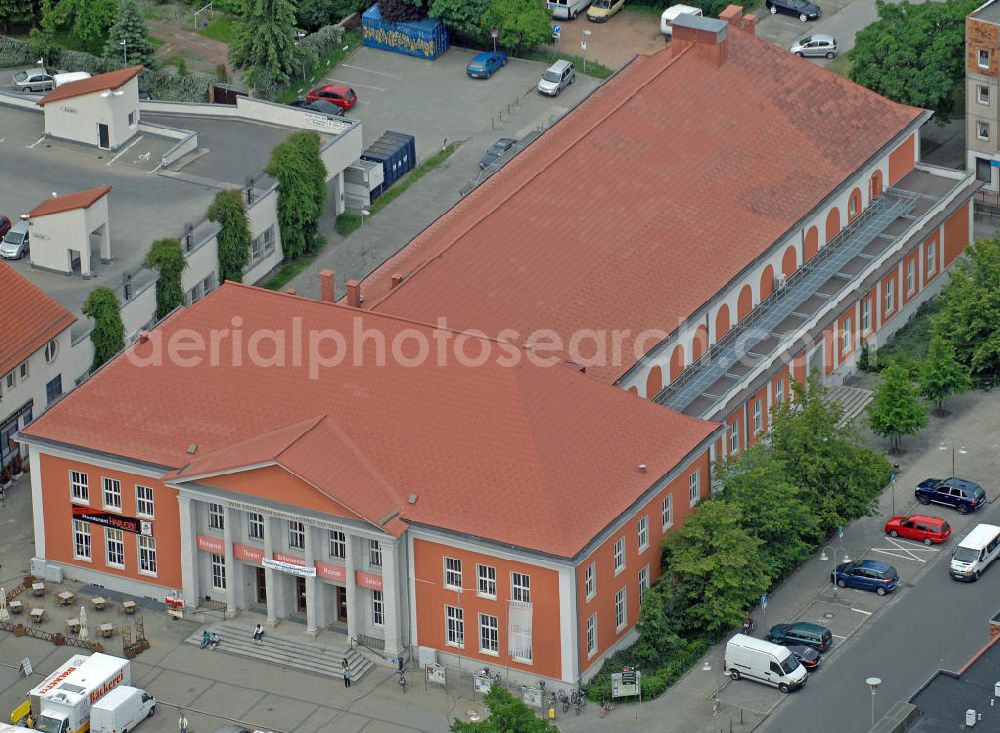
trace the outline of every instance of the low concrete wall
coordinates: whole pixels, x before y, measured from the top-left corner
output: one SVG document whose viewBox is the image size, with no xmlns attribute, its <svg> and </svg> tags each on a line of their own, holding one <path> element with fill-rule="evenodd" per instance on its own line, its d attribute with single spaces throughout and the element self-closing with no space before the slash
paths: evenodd
<svg viewBox="0 0 1000 733">
<path fill-rule="evenodd" d="M 37 106 L 37 101 L 41 99 L 44 95 L 38 95 L 26 96 L 9 92 L 4 92 L 0 91 L 0 104 L 12 107 L 33 111 L 39 114 L 43 114 L 43 109 Z"/>
</svg>

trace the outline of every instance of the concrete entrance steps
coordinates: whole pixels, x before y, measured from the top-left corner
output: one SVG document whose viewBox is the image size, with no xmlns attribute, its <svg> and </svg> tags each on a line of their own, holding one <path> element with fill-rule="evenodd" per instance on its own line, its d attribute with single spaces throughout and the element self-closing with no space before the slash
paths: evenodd
<svg viewBox="0 0 1000 733">
<path fill-rule="evenodd" d="M 219 633 L 220 645 L 213 651 L 206 650 L 206 654 L 220 652 L 255 659 L 281 667 L 333 678 L 342 678 L 341 660 L 346 658 L 350 669 L 352 682 L 360 681 L 375 665 L 372 661 L 351 647 L 347 637 L 339 634 L 325 633 L 317 639 L 306 636 L 300 629 L 305 628 L 293 623 L 280 625 L 274 629 L 265 627 L 263 642 L 254 642 L 252 638 L 253 627 L 258 622 L 254 616 L 240 622 L 236 620 L 210 624 L 188 637 L 186 643 L 201 646 L 202 633 L 205 629 Z"/>
<path fill-rule="evenodd" d="M 827 397 L 827 401 L 840 403 L 844 411 L 839 426 L 846 425 L 861 414 L 872 400 L 873 394 L 870 390 L 847 386 L 836 386 L 830 388 Z"/>
</svg>

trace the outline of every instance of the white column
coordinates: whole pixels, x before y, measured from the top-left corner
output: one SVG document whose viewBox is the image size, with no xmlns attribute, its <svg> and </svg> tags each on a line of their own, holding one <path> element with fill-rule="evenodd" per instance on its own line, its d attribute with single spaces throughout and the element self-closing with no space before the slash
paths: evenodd
<svg viewBox="0 0 1000 733">
<path fill-rule="evenodd" d="M 33 509 L 32 514 L 34 533 L 35 556 L 41 559 L 46 557 L 44 516 L 46 504 L 44 503 L 40 462 L 41 452 L 38 448 L 29 452 L 29 460 L 32 502 Z M 92 532 L 96 529 L 92 525 Z"/>
<path fill-rule="evenodd" d="M 394 540 L 390 542 L 381 540 L 382 554 L 382 574 L 383 588 L 385 653 L 389 656 L 398 656 L 402 650 L 400 631 L 400 614 L 399 591 L 397 568 L 397 555 L 399 548 L 398 543 Z"/>
<path fill-rule="evenodd" d="M 356 606 L 358 596 L 356 582 L 356 569 L 355 562 L 357 545 L 360 539 L 345 531 L 345 581 L 347 616 L 347 631 L 349 639 L 357 636 L 360 631 L 358 624 L 358 619 Z"/>
<path fill-rule="evenodd" d="M 265 568 L 266 597 L 267 607 L 267 622 L 271 627 L 278 623 L 277 596 L 279 591 L 278 584 L 277 572 L 270 568 Z M 273 559 L 273 549 L 274 535 L 277 530 L 275 518 L 265 515 L 263 524 L 264 554 L 264 559 Z"/>
<path fill-rule="evenodd" d="M 314 575 L 305 579 L 306 601 L 307 634 L 314 635 L 318 633 L 319 617 L 322 613 L 322 600 L 319 596 L 318 578 Z M 304 551 L 306 568 L 315 568 L 316 554 L 316 543 L 314 535 L 318 528 L 305 524 L 305 544 Z"/>
<path fill-rule="evenodd" d="M 224 552 L 226 579 L 226 618 L 234 618 L 238 610 L 237 599 L 237 589 L 242 589 L 242 569 L 236 562 L 233 549 L 234 534 L 239 516 L 238 512 L 224 504 L 223 514 L 224 530 Z"/>
<path fill-rule="evenodd" d="M 192 607 L 196 607 L 200 597 L 200 567 L 198 561 L 197 541 L 196 502 L 189 497 L 178 493 L 179 511 L 179 521 L 181 548 L 182 596 L 186 604 Z"/>
</svg>

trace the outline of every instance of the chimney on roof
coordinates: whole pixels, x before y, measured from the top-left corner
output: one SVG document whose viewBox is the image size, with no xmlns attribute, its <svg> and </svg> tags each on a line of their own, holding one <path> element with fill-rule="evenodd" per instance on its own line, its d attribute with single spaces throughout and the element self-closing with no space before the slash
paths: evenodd
<svg viewBox="0 0 1000 733">
<path fill-rule="evenodd" d="M 725 62 L 727 55 L 727 37 L 728 23 L 723 20 L 703 17 L 684 13 L 673 21 L 672 45 L 676 47 L 678 51 L 688 46 L 693 45 L 698 53 L 710 59 L 716 66 L 720 66 Z"/>
<path fill-rule="evenodd" d="M 756 35 L 756 27 L 757 19 L 755 14 L 748 14 L 743 17 L 743 28 L 749 35 L 754 36 Z"/>
<path fill-rule="evenodd" d="M 397 273 L 393 273 L 390 278 L 390 288 L 393 289 L 402 283 L 403 277 L 401 274 Z"/>
<path fill-rule="evenodd" d="M 335 271 L 328 269 L 324 269 L 319 273 L 320 283 L 320 297 L 321 301 L 333 303 L 336 300 L 335 293 Z"/>
<path fill-rule="evenodd" d="M 285 292 L 290 295 L 297 295 L 297 290 L 294 288 L 287 288 Z"/>
<path fill-rule="evenodd" d="M 144 329 L 139 331 L 138 340 L 140 344 L 144 344 L 148 342 L 149 338 L 149 334 L 147 330 Z"/>
<path fill-rule="evenodd" d="M 347 291 L 347 303 L 349 306 L 357 308 L 361 306 L 363 299 L 361 295 L 360 282 L 353 279 L 345 283 Z"/>
<path fill-rule="evenodd" d="M 742 28 L 742 7 L 734 4 L 729 4 L 719 15 L 720 19 L 737 28 Z"/>
</svg>

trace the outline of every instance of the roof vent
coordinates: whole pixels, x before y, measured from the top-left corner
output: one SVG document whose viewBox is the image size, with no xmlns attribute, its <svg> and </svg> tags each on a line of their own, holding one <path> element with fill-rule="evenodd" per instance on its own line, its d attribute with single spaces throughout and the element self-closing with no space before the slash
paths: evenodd
<svg viewBox="0 0 1000 733">
<path fill-rule="evenodd" d="M 408 498 L 408 503 L 412 505 L 416 504 L 417 500 L 417 494 L 410 494 Z M 998 686 L 1000 686 L 1000 683 L 998 683 Z M 1000 693 L 998 693 L 998 696 L 1000 696 Z"/>
<path fill-rule="evenodd" d="M 379 520 L 379 525 L 383 526 L 398 515 L 399 513 L 396 509 L 387 514 Z"/>
<path fill-rule="evenodd" d="M 646 472 L 647 468 L 647 465 L 643 463 L 639 463 L 641 464 L 638 464 L 637 469 L 641 472 Z"/>
<path fill-rule="evenodd" d="M 187 453 L 190 454 L 194 454 L 197 450 L 198 446 L 197 443 L 190 443 L 187 448 Z"/>
</svg>

